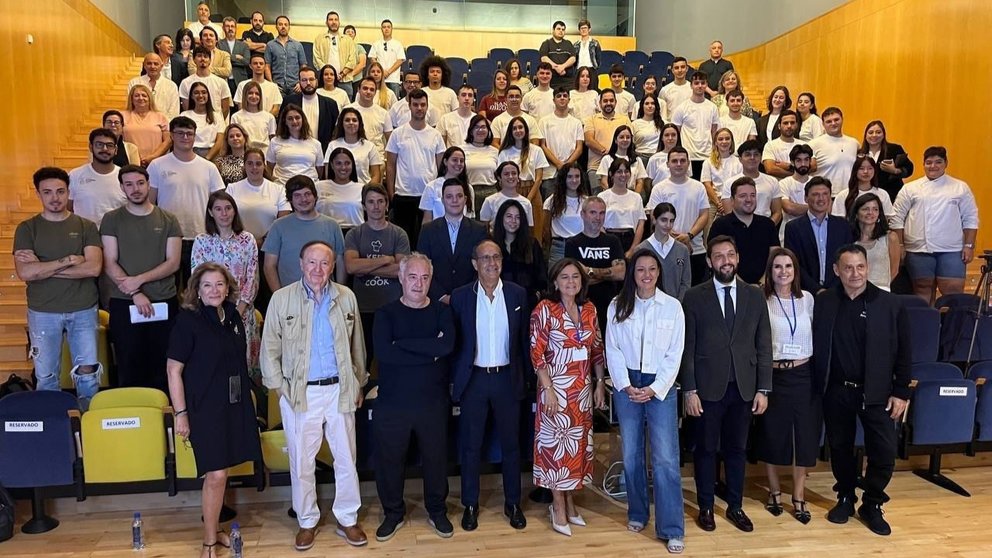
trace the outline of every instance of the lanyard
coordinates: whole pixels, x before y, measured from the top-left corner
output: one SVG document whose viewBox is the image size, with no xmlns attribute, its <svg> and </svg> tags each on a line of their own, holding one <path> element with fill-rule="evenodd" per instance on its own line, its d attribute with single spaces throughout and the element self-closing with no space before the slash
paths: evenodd
<svg viewBox="0 0 992 558">
<path fill-rule="evenodd" d="M 792 319 L 791 321 L 779 296 L 775 292 L 776 299 L 777 299 L 789 326 L 790 332 L 790 339 L 794 341 L 794 335 L 798 326 L 798 321 L 794 295 L 790 295 L 790 299 L 792 303 Z"/>
</svg>

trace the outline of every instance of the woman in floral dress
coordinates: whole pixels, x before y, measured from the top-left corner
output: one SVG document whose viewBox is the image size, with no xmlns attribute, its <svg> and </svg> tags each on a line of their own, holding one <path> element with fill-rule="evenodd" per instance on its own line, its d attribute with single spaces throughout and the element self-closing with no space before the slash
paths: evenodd
<svg viewBox="0 0 992 558">
<path fill-rule="evenodd" d="M 588 277 L 576 260 L 565 258 L 555 263 L 549 275 L 553 280 L 549 297 L 538 304 L 531 317 L 531 359 L 539 380 L 534 457 L 534 477 L 536 485 L 552 490 L 553 504 L 550 508 L 553 530 L 568 536 L 572 535 L 569 524 L 586 525 L 574 505 L 572 492 L 591 482 L 593 468 L 592 407 L 605 408 L 604 353 L 595 306 L 587 300 Z"/>
</svg>

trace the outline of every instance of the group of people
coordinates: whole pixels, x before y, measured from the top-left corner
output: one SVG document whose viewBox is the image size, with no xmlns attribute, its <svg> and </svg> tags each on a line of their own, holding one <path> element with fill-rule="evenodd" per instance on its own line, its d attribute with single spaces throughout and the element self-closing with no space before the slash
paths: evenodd
<svg viewBox="0 0 992 558">
<path fill-rule="evenodd" d="M 178 434 L 190 440 L 203 481 L 204 557 L 227 540 L 217 527 L 229 465 L 262 460 L 251 394 L 262 386 L 278 394 L 289 456 L 298 551 L 313 547 L 320 517 L 314 477 L 314 459 L 325 437 L 334 456 L 336 533 L 354 546 L 368 543 L 356 517 L 361 505 L 356 467 L 355 410 L 363 405 L 373 359 L 379 372 L 373 421 L 376 485 L 384 516 L 375 538 L 388 541 L 404 523 L 403 471 L 411 439 L 420 450 L 428 521 L 441 538 L 454 533 L 447 515 L 447 423 L 451 403 L 460 406 L 462 528 L 478 528 L 480 456 L 490 414 L 502 451 L 504 514 L 515 529 L 527 524 L 521 504 L 520 408 L 529 391 L 535 393 L 534 485 L 552 490 L 551 527 L 562 535 L 585 523 L 572 494 L 593 479 L 592 412 L 612 401 L 623 439 L 629 530 L 642 531 L 650 519 L 644 440 L 651 444 L 656 534 L 674 554 L 686 548 L 679 467 L 678 390 L 691 421 L 699 527 L 712 531 L 717 451 L 726 466 L 728 520 L 744 532 L 754 529 L 741 504 L 748 436 L 768 470 L 768 512 L 783 513 L 778 467 L 793 467 L 792 514 L 804 524 L 812 520 L 804 495 L 805 468 L 814 466 L 824 421 L 839 500 L 827 519 L 841 524 L 855 513 L 854 416 L 865 426 L 868 467 L 859 515 L 874 533 L 889 534 L 881 509 L 896 454 L 891 420 L 900 417 L 910 394 L 906 315 L 890 291 L 904 261 L 914 291 L 926 298 L 962 290 L 978 227 L 976 200 L 967 184 L 946 174 L 947 150 L 932 146 L 923 153 L 925 177 L 904 185 L 914 165 L 877 120 L 867 125 L 862 143 L 842 133 L 843 113 L 835 106 L 818 113 L 812 93 L 802 93 L 794 113 L 788 88 L 775 87 L 759 120 L 718 40 L 691 77 L 684 57 L 674 59 L 671 84 L 648 77 L 640 103 L 625 88 L 622 67 L 608 68 L 613 88 L 594 89 L 602 51 L 583 20 L 578 43 L 564 41 L 565 23 L 555 22 L 532 83 L 514 59 L 494 76 L 494 91 L 478 102 L 473 87 L 449 88 L 450 71 L 442 57 L 429 57 L 418 72 L 402 72 L 405 56 L 388 19 L 368 54 L 331 11 L 326 33 L 315 39 L 313 68 L 281 15 L 273 38 L 258 11 L 240 40 L 233 19 L 216 28 L 202 2 L 198 21 L 172 39 L 162 34 L 130 87 L 127 111 L 110 110 L 88 138 L 92 161 L 70 172 L 47 166 L 33 176 L 43 212 L 18 225 L 13 248 L 18 276 L 28 283 L 28 324 L 39 389 L 57 389 L 63 329 L 68 333 L 74 385 L 84 411 L 105 373 L 96 356 L 97 307 L 108 309 L 116 360 L 116 385 L 160 388 L 172 397 Z"/>
</svg>

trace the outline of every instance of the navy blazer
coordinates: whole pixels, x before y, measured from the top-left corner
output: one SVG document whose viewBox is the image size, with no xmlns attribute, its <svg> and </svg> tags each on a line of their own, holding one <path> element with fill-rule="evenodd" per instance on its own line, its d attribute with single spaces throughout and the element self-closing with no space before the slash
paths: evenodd
<svg viewBox="0 0 992 558">
<path fill-rule="evenodd" d="M 339 114 L 339 109 L 344 107 L 338 107 L 336 101 L 328 97 L 321 95 L 317 95 L 319 106 L 320 116 L 316 128 L 313 123 L 309 123 L 311 131 L 321 144 L 322 150 L 326 152 L 328 144 L 332 141 L 333 132 L 337 122 Z M 280 110 L 280 118 L 282 112 L 290 104 L 294 104 L 302 108 L 302 94 L 294 94 L 284 97 Z"/>
<path fill-rule="evenodd" d="M 452 400 L 456 402 L 460 400 L 471 378 L 476 354 L 477 340 L 476 322 L 477 310 L 477 299 L 482 288 L 477 281 L 455 289 L 451 295 L 450 304 L 454 313 L 457 333 L 456 349 L 452 355 L 450 369 L 452 377 Z M 507 313 L 509 332 L 509 372 L 514 396 L 518 399 L 523 399 L 526 392 L 524 374 L 530 367 L 530 359 L 529 308 L 527 304 L 527 292 L 520 286 L 512 282 L 502 281 L 502 289 Z"/>
<path fill-rule="evenodd" d="M 443 216 L 423 226 L 418 237 L 417 251 L 423 253 L 431 260 L 434 272 L 429 292 L 431 298 L 437 300 L 443 296 L 452 294 L 455 288 L 471 283 L 478 278 L 472 263 L 472 252 L 477 244 L 488 237 L 488 231 L 486 225 L 467 217 L 463 217 L 458 233 L 454 252 L 452 252 L 447 222 Z"/>
<path fill-rule="evenodd" d="M 785 247 L 797 254 L 802 289 L 814 294 L 825 288 L 831 288 L 838 284 L 838 279 L 833 270 L 834 257 L 838 248 L 854 241 L 851 226 L 845 218 L 830 215 L 827 219 L 826 269 L 823 284 L 819 280 L 820 267 L 817 244 L 808 213 L 787 223 L 785 230 Z"/>
</svg>

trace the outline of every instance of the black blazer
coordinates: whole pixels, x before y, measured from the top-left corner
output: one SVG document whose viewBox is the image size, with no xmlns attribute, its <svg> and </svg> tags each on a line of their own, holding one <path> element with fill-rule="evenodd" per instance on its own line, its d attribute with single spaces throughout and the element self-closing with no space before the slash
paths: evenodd
<svg viewBox="0 0 992 558">
<path fill-rule="evenodd" d="M 866 318 L 865 383 L 864 387 L 865 403 L 873 405 L 886 404 L 889 396 L 909 400 L 911 393 L 911 338 L 908 315 L 903 304 L 896 297 L 868 282 L 866 293 Z M 832 339 L 840 298 L 847 296 L 841 285 L 820 293 L 815 298 L 815 311 L 812 325 L 813 341 L 812 365 L 814 388 L 823 394 L 829 384 L 829 377 L 831 366 Z"/>
<path fill-rule="evenodd" d="M 247 45 L 243 40 L 235 40 L 233 51 L 228 50 L 228 44 L 226 38 L 220 38 L 217 43 L 217 48 L 223 51 L 227 52 L 231 55 L 232 73 L 228 81 L 233 83 L 235 87 L 239 83 L 248 79 L 251 77 L 251 71 L 249 67 L 250 56 L 251 52 Z M 241 55 L 242 59 L 238 60 L 236 55 Z"/>
<path fill-rule="evenodd" d="M 319 102 L 319 121 L 316 127 L 310 122 L 311 131 L 320 142 L 323 150 L 326 152 L 328 144 L 332 141 L 332 135 L 338 119 L 339 109 L 336 102 L 332 99 L 321 95 L 316 95 Z M 302 94 L 294 94 L 284 97 L 280 110 L 280 117 L 283 110 L 290 104 L 294 104 L 302 108 Z"/>
<path fill-rule="evenodd" d="M 901 145 L 892 143 L 886 143 L 886 149 L 879 155 L 879 161 L 892 159 L 895 166 L 899 168 L 902 172 L 897 175 L 882 171 L 880 175 L 879 187 L 888 193 L 892 202 L 894 203 L 898 193 L 904 184 L 904 180 L 912 176 L 914 172 L 914 165 Z"/>
<path fill-rule="evenodd" d="M 777 139 L 780 135 L 780 131 L 777 127 L 777 122 L 780 115 L 774 115 L 769 111 L 761 116 L 758 120 L 757 127 L 757 139 L 762 147 L 769 141 L 773 139 Z M 773 129 L 771 137 L 767 137 L 767 128 L 769 121 L 773 116 L 775 118 L 776 124 Z"/>
<path fill-rule="evenodd" d="M 487 226 L 464 216 L 458 232 L 454 253 L 452 251 L 448 231 L 448 226 L 443 216 L 423 226 L 418 237 L 417 251 L 426 255 L 432 261 L 434 273 L 428 296 L 436 300 L 445 295 L 449 295 L 458 287 L 475 281 L 477 277 L 471 258 L 474 247 L 488 236 Z"/>
<path fill-rule="evenodd" d="M 785 247 L 789 249 L 795 253 L 799 262 L 799 268 L 802 289 L 814 294 L 825 288 L 829 289 L 838 284 L 838 280 L 833 270 L 834 254 L 839 247 L 854 241 L 852 230 L 850 225 L 846 219 L 832 215 L 828 216 L 827 227 L 827 234 L 826 257 L 827 267 L 824 274 L 824 283 L 819 283 L 819 259 L 816 241 L 808 213 L 787 223 L 785 230 Z"/>
<path fill-rule="evenodd" d="M 189 76 L 189 72 L 187 63 L 183 61 L 182 57 L 179 53 L 175 53 L 170 57 L 171 71 L 171 79 L 178 87 L 185 78 Z M 145 75 L 146 71 L 142 69 L 139 75 Z"/>
<path fill-rule="evenodd" d="M 711 279 L 688 290 L 682 303 L 685 314 L 686 326 L 685 344 L 679 376 L 679 383 L 684 391 L 696 390 L 701 400 L 718 402 L 724 395 L 731 377 L 731 363 L 736 370 L 737 384 L 741 397 L 747 401 L 752 400 L 757 390 L 772 390 L 772 353 L 770 325 L 766 302 L 760 289 L 737 278 L 737 297 L 733 332 L 727 330 L 722 309 L 722 303 L 714 285 L 715 280 Z"/>
<path fill-rule="evenodd" d="M 452 401 L 459 402 L 472 376 L 477 344 L 476 317 L 477 296 L 482 288 L 477 281 L 457 288 L 451 294 L 450 304 L 454 314 L 457 334 L 456 348 L 451 358 L 452 392 Z M 530 370 L 529 311 L 527 304 L 527 294 L 521 286 L 503 280 L 502 287 L 507 314 L 509 331 L 509 372 L 514 395 L 518 400 L 524 398 L 526 394 L 524 372 Z"/>
</svg>

